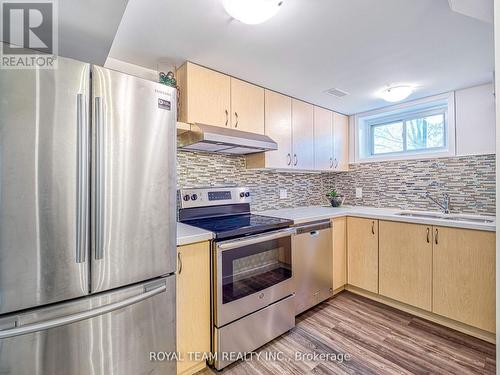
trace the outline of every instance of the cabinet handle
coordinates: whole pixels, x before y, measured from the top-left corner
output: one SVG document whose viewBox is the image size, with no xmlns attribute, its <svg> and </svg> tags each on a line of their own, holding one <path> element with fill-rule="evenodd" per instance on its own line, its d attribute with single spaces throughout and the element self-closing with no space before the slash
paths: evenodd
<svg viewBox="0 0 500 375">
<path fill-rule="evenodd" d="M 181 254 L 179 251 L 178 256 L 178 275 L 180 275 L 182 271 L 182 261 Z"/>
<path fill-rule="evenodd" d="M 235 112 L 236 123 L 235 124 L 235 128 L 237 128 L 239 120 L 239 118 L 237 112 Z"/>
<path fill-rule="evenodd" d="M 287 165 L 290 165 L 291 163 L 291 155 L 289 152 L 287 155 Z"/>
<path fill-rule="evenodd" d="M 297 166 L 298 162 L 298 159 L 296 154 L 294 154 L 294 164 L 292 165 Z"/>
<path fill-rule="evenodd" d="M 333 168 L 333 158 L 330 158 L 330 168 Z"/>
<path fill-rule="evenodd" d="M 335 158 L 334 161 L 335 159 L 335 164 L 334 168 L 337 169 L 339 164 L 338 160 Z"/>
<path fill-rule="evenodd" d="M 426 239 L 427 243 L 430 243 L 430 228 L 427 228 L 426 231 Z"/>
<path fill-rule="evenodd" d="M 435 234 L 435 243 L 437 246 L 438 242 L 438 230 L 436 227 Z"/>
<path fill-rule="evenodd" d="M 375 235 L 374 222 L 375 221 L 372 221 L 372 225 L 371 229 L 372 235 Z"/>
<path fill-rule="evenodd" d="M 226 117 L 225 126 L 228 126 L 229 118 L 229 114 L 227 109 L 226 108 L 225 113 Z"/>
</svg>

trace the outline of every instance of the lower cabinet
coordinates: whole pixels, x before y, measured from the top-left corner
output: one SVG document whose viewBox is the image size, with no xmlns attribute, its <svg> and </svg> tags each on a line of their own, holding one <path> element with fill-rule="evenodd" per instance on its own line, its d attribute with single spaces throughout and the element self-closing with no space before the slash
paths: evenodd
<svg viewBox="0 0 500 375">
<path fill-rule="evenodd" d="M 433 262 L 432 233 L 432 226 L 384 221 L 379 221 L 379 294 L 393 299 L 428 311 L 432 310 L 432 266 Z"/>
<path fill-rule="evenodd" d="M 348 284 L 355 286 L 374 293 L 378 293 L 378 220 L 353 217 L 348 217 L 347 222 L 348 268 Z"/>
<path fill-rule="evenodd" d="M 210 246 L 208 241 L 194 244 L 177 247 L 178 261 L 176 292 L 177 300 L 176 308 L 177 314 L 177 350 L 184 360 L 177 362 L 177 374 L 193 374 L 205 367 L 205 361 L 189 361 L 188 352 L 199 352 L 208 353 L 210 349 Z"/>
<path fill-rule="evenodd" d="M 333 251 L 333 285 L 332 287 L 334 291 L 345 286 L 347 283 L 347 248 L 346 243 L 347 221 L 345 217 L 331 219 Z"/>
<path fill-rule="evenodd" d="M 433 227 L 433 234 L 434 238 L 433 245 L 433 312 L 438 314 L 490 332 L 495 332 L 495 232 L 490 232 L 442 227 Z"/>
</svg>

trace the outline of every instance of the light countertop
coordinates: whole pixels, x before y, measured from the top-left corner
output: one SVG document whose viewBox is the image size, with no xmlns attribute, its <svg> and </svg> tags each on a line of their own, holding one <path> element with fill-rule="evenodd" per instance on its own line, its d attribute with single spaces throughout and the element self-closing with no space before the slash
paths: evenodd
<svg viewBox="0 0 500 375">
<path fill-rule="evenodd" d="M 496 222 L 490 223 L 459 221 L 437 218 L 410 217 L 397 215 L 398 212 L 406 211 L 401 209 L 379 208 L 356 206 L 344 206 L 337 208 L 326 206 L 308 206 L 304 207 L 288 208 L 255 212 L 257 214 L 282 218 L 292 220 L 295 225 L 303 224 L 316 221 L 346 216 L 352 216 L 393 221 L 421 224 L 490 231 L 496 231 Z M 181 223 L 177 223 L 177 246 L 187 245 L 198 242 L 209 241 L 215 236 L 212 232 L 202 229 Z M 495 218 L 490 216 L 479 216 L 495 220 Z M 477 217 L 477 215 L 471 215 L 471 217 Z"/>
<path fill-rule="evenodd" d="M 198 242 L 208 241 L 213 238 L 213 233 L 209 231 L 178 222 L 177 225 L 177 246 L 187 245 Z"/>
<path fill-rule="evenodd" d="M 496 222 L 490 223 L 448 220 L 450 219 L 434 218 L 410 217 L 397 215 L 398 212 L 407 211 L 400 209 L 379 208 L 356 206 L 344 206 L 337 208 L 326 206 L 308 206 L 304 207 L 289 208 L 256 212 L 258 214 L 293 220 L 295 225 L 321 220 L 345 216 L 352 216 L 377 219 L 402 222 L 431 225 L 490 231 L 496 231 Z M 464 215 L 472 217 L 482 217 L 495 220 L 495 217 L 490 216 Z"/>
</svg>

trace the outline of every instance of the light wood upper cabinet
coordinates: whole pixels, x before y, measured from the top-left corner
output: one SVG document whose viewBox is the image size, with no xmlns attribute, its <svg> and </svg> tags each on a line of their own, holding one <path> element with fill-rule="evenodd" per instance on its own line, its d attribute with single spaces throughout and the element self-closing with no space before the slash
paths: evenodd
<svg viewBox="0 0 500 375">
<path fill-rule="evenodd" d="M 332 289 L 335 290 L 344 286 L 347 282 L 347 263 L 346 230 L 346 220 L 345 216 L 340 218 L 331 219 L 332 232 L 333 240 L 332 238 L 333 248 L 333 284 Z"/>
<path fill-rule="evenodd" d="M 177 374 L 192 374 L 205 367 L 205 361 L 196 362 L 188 360 L 188 352 L 210 352 L 210 251 L 209 242 L 202 242 L 177 248 L 178 256 L 178 269 L 176 281 L 177 315 L 177 350 L 186 360 L 177 362 Z"/>
<path fill-rule="evenodd" d="M 314 165 L 316 170 L 331 171 L 334 165 L 333 158 L 334 142 L 333 127 L 333 112 L 320 107 L 314 106 Z"/>
<path fill-rule="evenodd" d="M 264 134 L 265 131 L 264 126 L 264 89 L 241 80 L 231 77 L 231 124 L 234 129 L 260 134 Z"/>
<path fill-rule="evenodd" d="M 296 99 L 292 99 L 292 138 L 293 144 L 292 148 L 293 152 L 293 156 L 292 161 L 294 168 L 306 170 L 310 170 L 314 169 L 314 121 L 313 106 L 305 102 Z"/>
<path fill-rule="evenodd" d="M 384 221 L 379 221 L 379 294 L 416 307 L 430 311 L 432 306 L 432 226 Z"/>
<path fill-rule="evenodd" d="M 230 126 L 231 96 L 231 78 L 223 74 L 197 65 L 189 62 L 187 62 L 177 70 L 177 74 L 178 84 L 180 88 L 180 108 L 179 121 L 190 123 L 200 123 L 217 126 Z"/>
<path fill-rule="evenodd" d="M 433 274 L 433 312 L 438 314 L 490 332 L 495 332 L 495 232 L 489 232 L 441 227 L 434 227 Z"/>
<path fill-rule="evenodd" d="M 249 155 L 247 157 L 247 168 L 268 168 L 287 169 L 293 167 L 292 162 L 292 98 L 269 90 L 265 90 L 265 134 L 274 140 L 278 145 L 278 150 Z"/>
<path fill-rule="evenodd" d="M 334 142 L 334 171 L 347 171 L 349 164 L 349 154 L 348 150 L 349 140 L 348 136 L 349 130 L 349 121 L 348 116 L 333 112 Z"/>
<path fill-rule="evenodd" d="M 378 293 L 378 221 L 370 219 L 352 217 L 348 217 L 347 220 L 348 272 L 348 284 L 361 288 L 374 293 Z"/>
</svg>

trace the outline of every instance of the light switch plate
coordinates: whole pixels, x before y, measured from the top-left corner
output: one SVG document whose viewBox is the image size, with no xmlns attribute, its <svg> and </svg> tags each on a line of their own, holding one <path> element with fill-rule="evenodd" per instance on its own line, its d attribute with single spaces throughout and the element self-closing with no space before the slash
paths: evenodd
<svg viewBox="0 0 500 375">
<path fill-rule="evenodd" d="M 279 195 L 280 199 L 286 199 L 287 197 L 287 190 L 285 189 L 279 189 Z"/>
<path fill-rule="evenodd" d="M 356 188 L 355 190 L 356 198 L 362 198 L 362 188 Z"/>
</svg>

